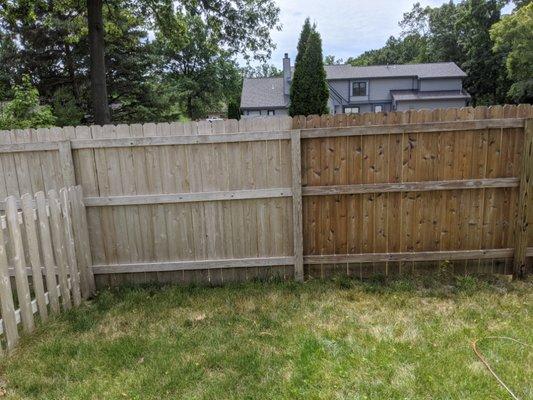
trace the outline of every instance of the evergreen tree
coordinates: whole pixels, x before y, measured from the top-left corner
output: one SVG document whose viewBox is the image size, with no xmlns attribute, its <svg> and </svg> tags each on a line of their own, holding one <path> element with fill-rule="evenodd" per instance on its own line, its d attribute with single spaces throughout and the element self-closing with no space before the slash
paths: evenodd
<svg viewBox="0 0 533 400">
<path fill-rule="evenodd" d="M 326 81 L 326 74 L 324 69 L 322 49 L 322 42 L 319 34 L 314 28 L 309 35 L 307 46 L 304 54 L 301 60 L 295 67 L 295 71 L 291 89 L 291 102 L 289 111 L 292 116 L 297 115 L 328 114 L 328 109 L 327 104 L 329 93 Z"/>
<path fill-rule="evenodd" d="M 300 100 L 300 95 L 304 89 L 302 86 L 303 67 L 301 62 L 307 48 L 309 36 L 313 28 L 311 26 L 309 18 L 306 18 L 300 36 L 298 43 L 293 78 L 291 83 L 289 113 L 291 116 L 298 115 L 303 115 Z"/>
<path fill-rule="evenodd" d="M 306 18 L 300 36 L 297 47 L 297 54 L 295 60 L 295 66 L 301 61 L 305 53 L 307 47 L 309 36 L 314 27 L 311 26 L 309 18 Z"/>
<path fill-rule="evenodd" d="M 239 105 L 236 100 L 231 100 L 228 104 L 228 108 L 227 115 L 228 119 L 233 119 L 240 120 L 241 115 L 240 114 L 240 109 Z"/>
</svg>

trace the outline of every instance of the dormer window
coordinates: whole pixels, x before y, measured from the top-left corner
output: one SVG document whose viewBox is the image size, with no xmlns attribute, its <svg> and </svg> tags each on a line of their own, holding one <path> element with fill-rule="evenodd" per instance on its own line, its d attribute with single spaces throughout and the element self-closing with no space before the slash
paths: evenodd
<svg viewBox="0 0 533 400">
<path fill-rule="evenodd" d="M 367 96 L 367 82 L 365 81 L 355 81 L 353 82 L 352 83 L 352 96 L 355 97 Z"/>
</svg>

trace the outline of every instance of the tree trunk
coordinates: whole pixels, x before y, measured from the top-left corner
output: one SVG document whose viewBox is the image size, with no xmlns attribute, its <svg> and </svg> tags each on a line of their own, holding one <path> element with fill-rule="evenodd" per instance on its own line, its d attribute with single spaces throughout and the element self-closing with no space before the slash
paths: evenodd
<svg viewBox="0 0 533 400">
<path fill-rule="evenodd" d="M 190 120 L 194 119 L 193 118 L 193 115 L 192 96 L 188 96 L 187 99 L 187 113 Z"/>
<path fill-rule="evenodd" d="M 102 0 L 87 0 L 89 38 L 90 48 L 91 87 L 92 93 L 92 101 L 94 117 L 94 122 L 99 125 L 110 124 L 110 113 L 108 104 L 107 93 L 105 65 L 105 56 L 104 33 L 102 10 Z"/>
<path fill-rule="evenodd" d="M 70 45 L 67 43 L 65 43 L 65 61 L 69 76 L 70 81 L 71 79 L 73 93 L 75 100 L 76 105 L 80 105 L 81 101 L 81 97 L 78 82 L 77 82 L 75 66 L 71 51 Z"/>
</svg>

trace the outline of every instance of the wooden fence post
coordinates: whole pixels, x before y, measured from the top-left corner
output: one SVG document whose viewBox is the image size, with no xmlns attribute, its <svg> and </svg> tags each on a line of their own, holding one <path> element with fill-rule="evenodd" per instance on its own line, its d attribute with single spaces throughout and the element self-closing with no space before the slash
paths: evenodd
<svg viewBox="0 0 533 400">
<path fill-rule="evenodd" d="M 72 307 L 68 282 L 68 265 L 65 246 L 64 235 L 62 228 L 62 215 L 57 193 L 55 190 L 49 190 L 48 195 L 49 205 L 51 217 L 52 237 L 53 248 L 58 269 L 59 283 L 63 307 L 66 311 Z"/>
<path fill-rule="evenodd" d="M 294 257 L 295 276 L 295 280 L 302 283 L 304 279 L 303 262 L 303 247 L 302 206 L 302 195 L 301 172 L 301 134 L 300 130 L 294 130 L 291 135 L 291 149 L 292 171 L 292 186 L 293 222 Z"/>
<path fill-rule="evenodd" d="M 519 192 L 517 219 L 515 234 L 514 267 L 513 272 L 515 276 L 521 278 L 525 277 L 527 273 L 526 258 L 526 254 L 528 243 L 528 214 L 531 210 L 533 199 L 533 118 L 526 119 L 524 131 L 524 141 L 520 175 Z"/>
<path fill-rule="evenodd" d="M 80 284 L 82 291 L 82 296 L 86 299 L 95 293 L 95 284 L 94 275 L 92 269 L 92 260 L 86 214 L 86 209 L 83 200 L 83 194 L 81 186 L 77 186 L 68 188 L 70 201 L 72 206 L 72 219 L 76 241 L 76 252 L 80 274 Z"/>
<path fill-rule="evenodd" d="M 7 350 L 13 349 L 19 338 L 12 291 L 10 278 L 8 270 L 8 264 L 5 244 L 4 242 L 3 227 L 0 227 L 0 295 L 1 311 L 4 327 L 4 331 L 7 344 Z"/>
<path fill-rule="evenodd" d="M 69 267 L 70 283 L 71 285 L 73 302 L 75 306 L 79 306 L 81 303 L 80 280 L 76 255 L 74 234 L 73 233 L 71 214 L 71 209 L 68 194 L 68 189 L 63 187 L 60 191 L 60 200 L 63 217 L 63 225 L 67 260 Z"/>
<path fill-rule="evenodd" d="M 61 172 L 63 180 L 63 186 L 67 187 L 76 185 L 74 167 L 73 159 L 72 154 L 71 143 L 69 139 L 64 141 L 58 142 L 59 157 Z"/>
<path fill-rule="evenodd" d="M 31 296 L 27 277 L 26 268 L 25 255 L 20 227 L 21 220 L 19 220 L 17 201 L 12 195 L 6 199 L 6 214 L 10 236 L 13 246 L 13 262 L 15 270 L 15 278 L 21 316 L 21 318 L 25 332 L 30 333 L 34 330 L 34 323 L 33 312 L 31 302 Z"/>
</svg>

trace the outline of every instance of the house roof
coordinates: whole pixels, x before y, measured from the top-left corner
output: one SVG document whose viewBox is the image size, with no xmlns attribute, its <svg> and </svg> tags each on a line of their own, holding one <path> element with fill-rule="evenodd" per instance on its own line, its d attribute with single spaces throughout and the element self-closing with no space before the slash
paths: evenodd
<svg viewBox="0 0 533 400">
<path fill-rule="evenodd" d="M 448 62 L 444 63 L 409 64 L 399 65 L 380 65 L 355 67 L 349 64 L 325 66 L 327 77 L 328 80 L 341 79 L 374 78 L 401 77 L 417 77 L 421 79 L 432 78 L 447 78 L 454 77 L 461 78 L 466 76 L 466 73 L 459 68 L 454 62 Z"/>
<path fill-rule="evenodd" d="M 243 82 L 243 88 L 241 98 L 241 108 L 263 108 L 267 107 L 274 108 L 283 108 L 288 107 L 289 97 L 284 95 L 283 78 L 279 77 L 280 78 L 245 78 Z"/>
<path fill-rule="evenodd" d="M 467 75 L 453 62 L 445 63 L 414 64 L 396 65 L 383 65 L 356 67 L 349 65 L 339 65 L 325 66 L 327 80 L 374 78 L 417 77 L 422 79 L 435 78 L 451 78 L 453 77 L 462 78 Z M 284 95 L 283 84 L 283 77 L 277 77 L 275 78 L 245 78 L 243 82 L 243 86 L 241 98 L 241 108 L 284 108 L 288 107 L 289 101 L 289 96 Z M 433 93 L 436 97 L 438 92 L 424 92 L 427 93 Z M 459 98 L 457 93 L 454 97 L 446 97 L 449 98 Z M 401 92 L 397 90 L 398 96 L 402 96 Z M 441 95 L 435 98 L 443 98 Z"/>
<path fill-rule="evenodd" d="M 425 100 L 431 100 L 460 99 L 466 99 L 471 98 L 469 94 L 463 91 L 427 91 L 403 90 L 399 90 L 395 91 L 391 91 L 392 98 L 396 101 L 402 101 Z"/>
</svg>

